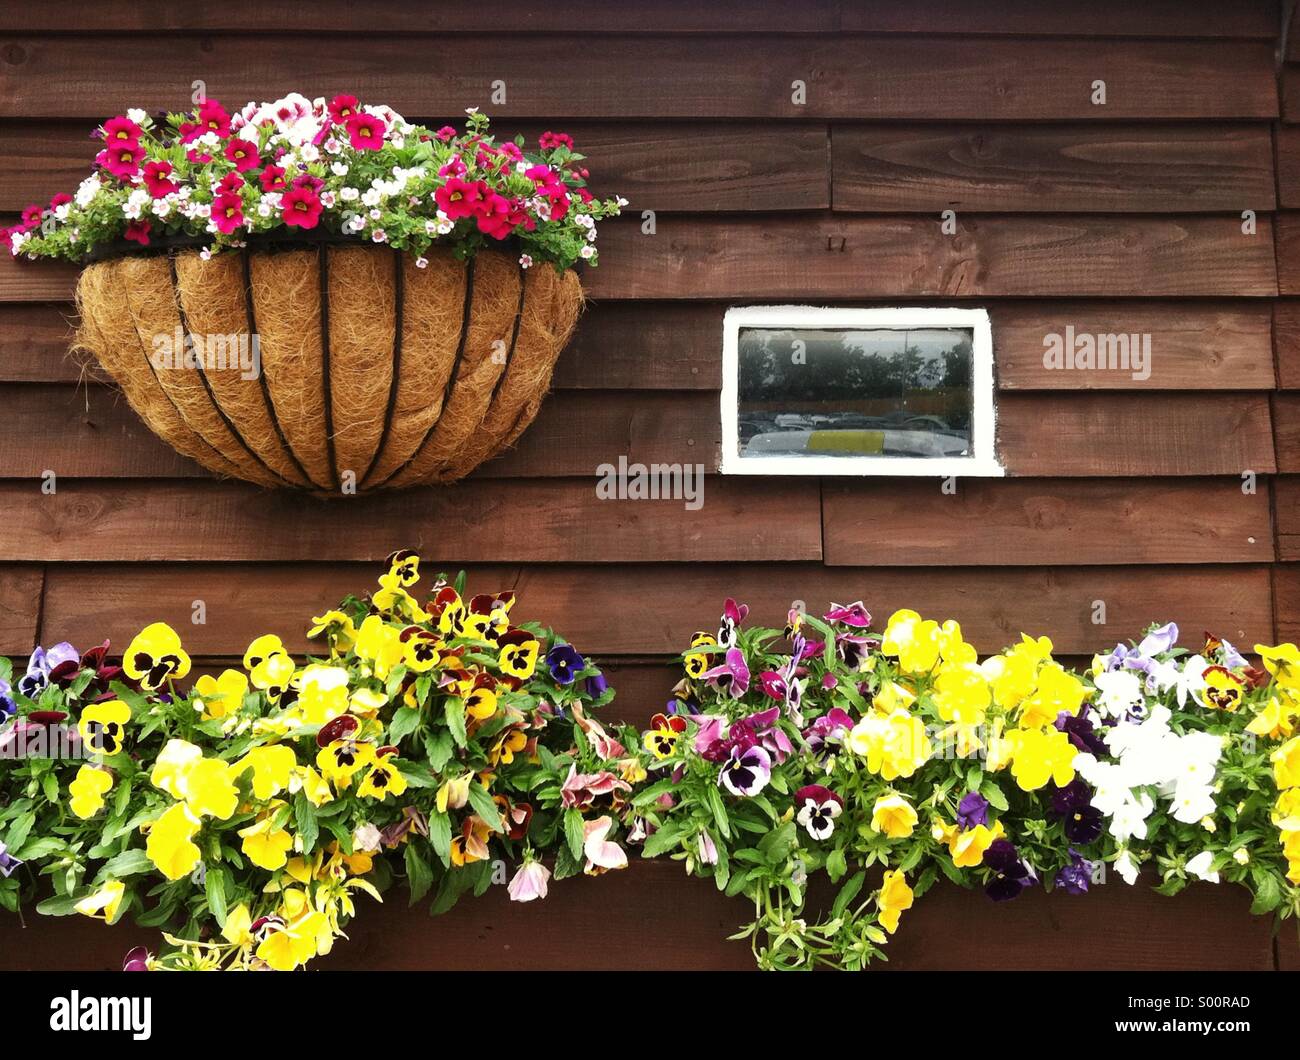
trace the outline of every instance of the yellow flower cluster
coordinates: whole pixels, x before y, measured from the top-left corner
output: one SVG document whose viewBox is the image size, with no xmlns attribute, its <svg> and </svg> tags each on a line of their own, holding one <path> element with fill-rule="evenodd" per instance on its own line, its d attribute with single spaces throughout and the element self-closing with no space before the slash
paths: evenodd
<svg viewBox="0 0 1300 1060">
<path fill-rule="evenodd" d="M 1300 885 L 1300 735 L 1295 735 L 1297 721 L 1300 717 L 1300 651 L 1293 643 L 1275 647 L 1256 645 L 1256 650 L 1273 679 L 1276 694 L 1246 728 L 1251 733 L 1285 741 L 1272 752 L 1270 758 L 1279 795 L 1272 815 L 1280 833 L 1283 852 L 1288 862 L 1287 880 Z"/>
</svg>

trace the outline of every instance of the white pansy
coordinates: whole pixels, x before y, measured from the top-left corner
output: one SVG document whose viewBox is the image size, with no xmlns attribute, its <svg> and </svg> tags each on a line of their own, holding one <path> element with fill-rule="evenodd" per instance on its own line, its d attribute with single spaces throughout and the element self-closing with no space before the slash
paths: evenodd
<svg viewBox="0 0 1300 1060">
<path fill-rule="evenodd" d="M 1177 661 L 1157 662 L 1153 667 L 1151 676 L 1161 691 L 1175 690 L 1176 699 L 1180 708 L 1184 707 L 1189 695 L 1199 701 L 1199 694 L 1206 686 L 1203 674 L 1209 663 L 1201 656 L 1195 655 L 1185 659 L 1180 667 Z"/>
<path fill-rule="evenodd" d="M 1187 872 L 1199 879 L 1216 884 L 1220 882 L 1219 872 L 1210 869 L 1214 857 L 1210 851 L 1204 851 L 1187 862 L 1186 867 Z"/>
<path fill-rule="evenodd" d="M 1124 881 L 1131 886 L 1135 884 L 1139 873 L 1139 867 L 1126 848 L 1119 854 L 1114 863 L 1114 867 Z"/>
<path fill-rule="evenodd" d="M 1192 824 L 1215 812 L 1216 807 L 1211 788 L 1199 784 L 1190 783 L 1179 785 L 1174 791 L 1170 804 L 1173 817 L 1183 823 Z"/>
</svg>

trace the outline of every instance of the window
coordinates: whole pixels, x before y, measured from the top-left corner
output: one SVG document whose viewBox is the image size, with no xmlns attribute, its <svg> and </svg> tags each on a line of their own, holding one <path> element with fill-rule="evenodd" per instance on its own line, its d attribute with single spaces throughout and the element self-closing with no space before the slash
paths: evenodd
<svg viewBox="0 0 1300 1060">
<path fill-rule="evenodd" d="M 987 312 L 974 309 L 856 309 L 776 306 L 735 308 L 725 315 L 722 399 L 723 474 L 1002 476 L 994 451 L 993 375 L 991 333 Z"/>
</svg>

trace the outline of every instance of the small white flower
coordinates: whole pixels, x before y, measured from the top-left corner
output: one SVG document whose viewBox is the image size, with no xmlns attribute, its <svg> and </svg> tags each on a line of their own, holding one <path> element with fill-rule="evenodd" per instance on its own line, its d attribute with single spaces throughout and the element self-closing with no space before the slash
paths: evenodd
<svg viewBox="0 0 1300 1060">
<path fill-rule="evenodd" d="M 361 200 L 362 204 L 368 207 L 376 206 L 380 203 L 382 196 L 378 187 L 372 185 L 372 187 L 366 190 L 361 196 Z"/>
<path fill-rule="evenodd" d="M 519 259 L 520 266 L 524 269 L 530 268 L 533 264 L 533 260 L 530 254 L 522 254 Z"/>
<path fill-rule="evenodd" d="M 354 851 L 365 853 L 372 853 L 379 850 L 382 840 L 381 833 L 375 825 L 369 822 L 364 822 L 355 829 L 352 837 Z"/>
<path fill-rule="evenodd" d="M 342 145 L 340 141 L 333 137 L 328 137 L 325 141 L 323 145 L 326 151 L 332 154 L 338 154 L 342 149 Z M 343 170 L 346 172 L 346 165 Z"/>
<path fill-rule="evenodd" d="M 379 220 L 382 216 L 382 211 L 377 208 L 370 210 L 368 216 L 373 220 Z"/>
<path fill-rule="evenodd" d="M 326 208 L 333 208 L 336 204 L 337 199 L 335 193 L 331 191 L 324 191 L 320 197 L 322 205 Z"/>
<path fill-rule="evenodd" d="M 346 163 L 336 161 L 330 165 L 331 172 L 336 176 L 345 177 L 349 172 L 349 168 Z"/>
<path fill-rule="evenodd" d="M 1217 884 L 1220 880 L 1219 873 L 1210 868 L 1214 857 L 1211 852 L 1207 850 L 1196 856 L 1186 863 L 1186 871 L 1201 880 Z"/>
<path fill-rule="evenodd" d="M 152 212 L 160 219 L 166 218 L 171 211 L 172 205 L 168 198 L 165 197 L 152 202 Z"/>
<path fill-rule="evenodd" d="M 268 218 L 272 216 L 273 210 L 270 204 L 264 200 L 258 203 L 257 210 L 258 215 L 264 218 Z"/>
<path fill-rule="evenodd" d="M 590 259 L 596 256 L 596 248 L 588 244 L 582 247 L 579 253 L 579 256 L 584 259 Z"/>
<path fill-rule="evenodd" d="M 416 258 L 414 263 L 416 267 L 422 269 L 427 267 L 428 263 L 428 259 L 422 256 Z"/>
<path fill-rule="evenodd" d="M 1114 867 L 1127 884 L 1134 885 L 1139 873 L 1139 867 L 1127 849 L 1120 852 L 1114 863 Z"/>
<path fill-rule="evenodd" d="M 200 258 L 205 261 L 210 260 L 212 256 L 212 252 L 211 248 L 203 248 L 200 252 Z"/>
<path fill-rule="evenodd" d="M 313 163 L 319 160 L 321 154 L 314 144 L 308 143 L 301 146 L 298 151 L 300 159 L 307 163 Z"/>
<path fill-rule="evenodd" d="M 146 121 L 147 117 L 146 111 L 140 108 L 129 108 L 126 113 L 127 118 L 138 125 L 142 125 Z"/>
<path fill-rule="evenodd" d="M 371 237 L 373 242 L 378 243 L 382 243 L 386 241 L 386 235 L 383 229 L 376 228 L 372 233 Z"/>
<path fill-rule="evenodd" d="M 359 197 L 360 193 L 356 187 L 346 186 L 340 189 L 339 194 L 340 199 L 346 202 L 356 201 Z"/>
<path fill-rule="evenodd" d="M 443 235 L 449 234 L 454 229 L 454 223 L 444 218 L 437 223 L 436 228 L 438 234 Z"/>
</svg>

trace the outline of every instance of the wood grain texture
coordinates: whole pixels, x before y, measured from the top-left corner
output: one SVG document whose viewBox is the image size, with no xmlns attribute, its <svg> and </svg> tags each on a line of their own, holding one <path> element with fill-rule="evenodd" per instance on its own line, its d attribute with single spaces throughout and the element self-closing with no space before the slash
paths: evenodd
<svg viewBox="0 0 1300 1060">
<path fill-rule="evenodd" d="M 676 0 L 644 0 L 634 5 L 594 5 L 576 0 L 557 0 L 541 6 L 532 0 L 500 0 L 491 10 L 500 23 L 518 32 L 626 32 L 724 33 L 742 31 L 916 33 L 933 32 L 940 26 L 948 33 L 982 34 L 1274 38 L 1279 21 L 1276 0 L 1236 0 L 1229 6 L 1210 0 L 1096 0 L 1081 8 L 1041 4 L 1038 0 L 1006 0 L 973 8 L 962 0 L 804 0 L 794 5 L 776 0 L 716 0 L 708 5 L 685 5 Z M 56 10 L 39 7 L 0 10 L 0 29 L 19 32 L 147 30 L 153 32 L 211 30 L 282 33 L 287 29 L 369 33 L 379 25 L 389 31 L 450 33 L 482 30 L 483 20 L 479 9 L 457 5 L 412 4 L 405 0 L 376 0 L 362 7 L 349 0 L 294 0 L 271 7 L 253 0 L 234 0 L 217 6 L 200 0 L 98 0 Z"/>
<path fill-rule="evenodd" d="M 1274 565 L 1273 570 L 1273 589 L 1275 597 L 1276 612 L 1277 642 L 1300 642 L 1300 564 L 1289 563 Z"/>
<path fill-rule="evenodd" d="M 835 210 L 871 212 L 938 212 L 945 209 L 994 212 L 1113 212 L 1190 213 L 1205 211 L 1271 210 L 1275 204 L 1272 139 L 1265 126 L 1067 125 L 835 125 L 831 134 Z"/>
<path fill-rule="evenodd" d="M 1006 393 L 998 401 L 998 454 L 1009 474 L 1033 476 L 1236 475 L 1248 470 L 1261 474 L 1275 471 L 1268 396 L 1254 393 Z M 593 477 L 625 455 L 629 463 L 700 464 L 711 474 L 718 466 L 721 442 L 718 395 L 711 391 L 587 391 L 561 391 L 550 396 L 515 448 L 475 470 L 472 479 Z M 52 471 L 61 478 L 208 478 L 208 473 L 155 438 L 114 390 L 104 387 L 75 388 L 65 385 L 11 384 L 0 386 L 0 403 L 8 414 L 0 419 L 0 477 L 33 478 Z"/>
<path fill-rule="evenodd" d="M 1277 386 L 1282 389 L 1300 389 L 1300 302 L 1280 298 L 1273 305 L 1273 327 L 1276 362 Z"/>
<path fill-rule="evenodd" d="M 1276 470 L 1267 395 L 1197 394 L 1089 394 L 1061 395 L 1003 394 L 998 403 L 998 446 L 1010 474 L 1089 476 L 1104 468 L 1108 475 L 1166 475 L 1268 473 Z"/>
<path fill-rule="evenodd" d="M 507 104 L 491 108 L 492 117 L 690 117 L 1018 120 L 1074 119 L 1104 121 L 1138 118 L 1272 118 L 1278 109 L 1270 42 L 1112 40 L 1101 48 L 1086 40 L 983 39 L 977 46 L 957 37 L 739 36 L 726 40 L 648 34 L 604 37 L 596 49 L 581 37 L 555 37 L 543 50 L 525 35 L 447 37 L 297 35 L 294 49 L 268 37 L 139 36 L 127 63 L 93 36 L 16 36 L 0 42 L 0 116 L 104 118 L 129 106 L 176 109 L 194 78 L 206 75 L 208 94 L 233 106 L 295 90 L 314 94 L 337 84 L 406 113 L 457 113 L 467 106 L 487 106 L 493 80 L 508 76 Z M 582 55 L 582 78 L 556 78 L 556 55 Z M 1091 103 L 1092 83 L 1100 79 L 1108 86 L 1105 106 Z M 806 83 L 806 101 L 795 102 L 794 81 Z M 727 55 L 744 56 L 744 62 L 719 63 Z M 328 86 L 320 84 L 321 70 L 331 71 Z"/>
<path fill-rule="evenodd" d="M 44 571 L 40 565 L 0 564 L 0 654 L 27 655 L 35 644 L 39 622 Z"/>
<path fill-rule="evenodd" d="M 745 898 L 725 898 L 710 881 L 688 878 L 677 863 L 633 858 L 627 869 L 594 879 L 580 876 L 553 884 L 545 903 L 509 903 L 504 886 L 492 887 L 482 898 L 466 898 L 445 915 L 432 919 L 423 905 L 410 909 L 401 890 L 390 892 L 381 905 L 362 895 L 347 934 L 327 957 L 311 966 L 323 970 L 661 970 L 666 971 L 753 970 L 753 957 L 745 943 L 727 941 L 753 910 Z M 1143 881 L 1132 888 L 1116 881 L 1079 898 L 1032 888 L 1014 902 L 993 904 L 981 893 L 940 883 L 907 913 L 888 947 L 889 962 L 871 966 L 877 972 L 941 969 L 976 970 L 1270 970 L 1275 966 L 1269 918 L 1250 916 L 1247 892 L 1240 888 L 1197 884 L 1172 899 L 1156 895 Z M 117 970 L 130 947 L 156 944 L 156 932 L 125 923 L 108 928 L 79 917 L 47 918 L 30 915 L 25 930 L 16 916 L 0 917 L 0 970 Z M 651 909 L 672 909 L 672 915 L 646 916 Z"/>
<path fill-rule="evenodd" d="M 1285 561 L 1300 561 L 1300 477 L 1281 475 L 1273 481 L 1273 489 L 1278 559 Z"/>
<path fill-rule="evenodd" d="M 594 476 L 582 480 L 482 481 L 325 501 L 289 492 L 269 492 L 241 483 L 164 483 L 132 491 L 114 483 L 70 482 L 48 496 L 31 483 L 0 482 L 0 510 L 6 511 L 5 532 L 0 537 L 0 560 L 82 561 L 311 560 L 380 560 L 400 548 L 413 548 L 429 562 L 556 562 L 580 557 L 589 562 L 761 560 L 820 560 L 822 528 L 817 480 L 691 479 L 697 499 L 601 499 Z M 163 529 L 177 524 L 187 529 L 178 535 Z"/>
<path fill-rule="evenodd" d="M 590 161 L 592 192 L 602 197 L 619 194 L 633 203 L 636 214 L 645 209 L 681 212 L 825 209 L 830 205 L 828 130 L 823 121 L 791 125 L 741 123 L 684 125 L 680 123 L 633 124 L 577 122 L 562 125 Z M 19 211 L 31 202 L 46 203 L 55 192 L 71 192 L 90 171 L 98 144 L 89 137 L 101 118 L 50 123 L 0 122 L 0 211 Z M 502 139 L 521 134 L 531 143 L 551 125 L 502 119 L 495 130 Z M 431 128 L 463 119 L 463 114 L 427 115 Z"/>
<path fill-rule="evenodd" d="M 1284 211 L 1275 216 L 1278 293 L 1283 296 L 1300 294 L 1300 213 Z"/>
<path fill-rule="evenodd" d="M 1300 207 L 1300 129 L 1289 125 L 1281 124 L 1275 126 L 1276 160 L 1276 176 L 1278 188 L 1278 205 L 1283 208 L 1293 208 Z"/>
<path fill-rule="evenodd" d="M 693 630 L 712 628 L 728 595 L 751 604 L 755 623 L 781 626 L 794 599 L 804 600 L 809 610 L 862 597 L 880 617 L 906 606 L 937 618 L 956 617 L 979 651 L 997 651 L 1026 631 L 1049 633 L 1062 654 L 1085 654 L 1137 633 L 1151 622 L 1172 620 L 1196 629 L 1209 628 L 1237 643 L 1272 635 L 1273 623 L 1267 566 L 967 568 L 958 575 L 936 568 L 830 568 L 813 564 L 688 564 L 493 566 L 468 565 L 470 586 L 482 592 L 513 587 L 521 596 L 520 615 L 555 627 L 584 651 L 600 655 L 677 654 Z M 200 655 L 235 655 L 260 633 L 276 632 L 295 653 L 308 649 L 303 635 L 308 619 L 347 594 L 369 591 L 377 576 L 374 564 L 194 564 L 53 564 L 47 574 L 43 629 L 77 643 L 130 637 L 149 621 L 167 621 L 180 631 L 188 650 Z M 206 602 L 206 625 L 191 624 L 191 604 L 198 598 Z M 1107 626 L 1092 624 L 1095 602 L 1106 603 Z"/>
<path fill-rule="evenodd" d="M 989 302 L 998 387 L 1007 390 L 1266 390 L 1274 386 L 1272 334 L 1276 317 L 1279 367 L 1300 382 L 1300 303 L 1278 302 L 1275 314 L 1268 305 L 1226 299 L 1178 303 L 1073 300 Z M 721 383 L 721 352 L 726 302 L 591 302 L 557 366 L 552 385 L 559 389 L 719 390 Z M 87 365 L 68 355 L 72 309 L 61 304 L 0 305 L 0 382 L 103 382 L 107 377 L 93 360 Z M 1151 335 L 1150 378 L 1134 380 L 1132 372 L 1060 370 L 1043 365 L 1046 336 L 1064 335 L 1067 325 L 1082 335 Z"/>
<path fill-rule="evenodd" d="M 1240 220 L 1230 217 L 1033 216 L 968 216 L 959 218 L 957 234 L 943 235 L 937 213 L 934 217 L 828 217 L 715 220 L 659 217 L 655 236 L 642 234 L 640 226 L 624 221 L 603 226 L 601 267 L 586 276 L 594 298 L 799 299 L 941 296 L 1273 296 L 1277 291 L 1270 217 L 1259 216 L 1256 235 L 1243 235 Z M 10 285 L 0 270 L 0 293 Z"/>
<path fill-rule="evenodd" d="M 955 494 L 943 494 L 938 481 L 823 483 L 824 561 L 829 565 L 988 565 L 1001 566 L 1235 562 L 1260 563 L 1274 559 L 1268 489 L 1245 496 L 1235 480 L 1021 480 L 960 480 Z"/>
<path fill-rule="evenodd" d="M 1272 396 L 1272 410 L 1275 427 L 1277 462 L 1277 469 L 1282 472 L 1300 472 L 1300 392 L 1287 391 L 1278 393 Z"/>
</svg>

